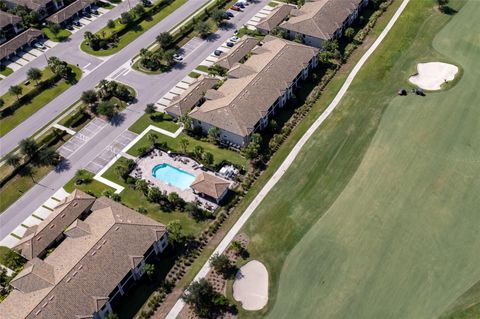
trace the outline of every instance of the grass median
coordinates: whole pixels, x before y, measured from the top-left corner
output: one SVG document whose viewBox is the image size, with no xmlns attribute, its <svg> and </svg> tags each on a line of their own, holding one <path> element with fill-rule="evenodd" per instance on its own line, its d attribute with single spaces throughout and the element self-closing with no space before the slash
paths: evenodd
<svg viewBox="0 0 480 319">
<path fill-rule="evenodd" d="M 153 26 L 161 21 L 181 6 L 187 2 L 187 0 L 174 0 L 173 2 L 167 5 L 157 12 L 151 15 L 147 15 L 138 21 L 127 26 L 121 24 L 120 19 L 116 19 L 114 28 L 105 27 L 96 33 L 101 37 L 106 37 L 113 32 L 117 32 L 119 37 L 118 43 L 113 48 L 94 50 L 84 41 L 82 42 L 80 47 L 86 53 L 97 56 L 106 56 L 115 54 Z M 146 8 L 148 13 L 152 8 Z"/>
<path fill-rule="evenodd" d="M 56 83 L 35 95 L 16 109 L 11 115 L 7 115 L 0 120 L 0 137 L 5 135 L 29 117 L 34 113 L 39 110 L 66 90 L 73 85 L 73 82 L 62 79 Z M 32 81 L 26 81 L 19 86 L 22 88 L 22 95 L 18 97 L 26 96 L 36 88 L 36 84 Z M 7 93 L 1 97 L 4 101 L 6 107 L 16 102 L 17 98 L 14 94 Z M 48 68 L 43 70 L 42 78 L 40 82 L 49 80 L 54 76 L 50 69 Z M 81 76 L 81 70 L 75 66 L 69 65 L 72 69 L 75 81 L 79 80 Z"/>
</svg>

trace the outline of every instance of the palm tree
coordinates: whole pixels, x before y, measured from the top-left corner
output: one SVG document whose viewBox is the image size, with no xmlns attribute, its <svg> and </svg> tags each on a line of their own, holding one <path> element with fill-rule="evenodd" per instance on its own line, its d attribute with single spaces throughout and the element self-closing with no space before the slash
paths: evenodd
<svg viewBox="0 0 480 319">
<path fill-rule="evenodd" d="M 20 158 L 17 154 L 13 153 L 9 153 L 11 154 L 7 154 L 7 155 L 5 158 L 5 163 L 8 165 L 13 167 L 13 168 L 17 167 L 20 163 Z"/>
<path fill-rule="evenodd" d="M 9 91 L 9 93 L 16 96 L 18 102 L 19 98 L 20 93 L 21 94 L 23 90 L 21 86 L 17 85 L 12 85 L 14 86 L 10 86 Z"/>
<path fill-rule="evenodd" d="M 106 96 L 107 87 L 109 83 L 109 81 L 105 79 L 104 79 L 99 82 L 98 86 L 100 90 L 101 94 L 103 97 Z"/>
<path fill-rule="evenodd" d="M 144 271 L 147 276 L 150 280 L 152 280 L 155 270 L 155 266 L 152 264 L 148 264 L 147 262 L 144 267 Z"/>
<path fill-rule="evenodd" d="M 183 153 L 187 153 L 187 148 L 189 144 L 189 142 L 187 138 L 183 137 L 182 139 L 181 137 L 180 144 L 183 151 Z"/>
<path fill-rule="evenodd" d="M 147 136 L 148 141 L 151 143 L 152 147 L 155 146 L 156 142 L 158 138 L 158 136 L 157 135 L 153 133 L 149 133 Z"/>
</svg>

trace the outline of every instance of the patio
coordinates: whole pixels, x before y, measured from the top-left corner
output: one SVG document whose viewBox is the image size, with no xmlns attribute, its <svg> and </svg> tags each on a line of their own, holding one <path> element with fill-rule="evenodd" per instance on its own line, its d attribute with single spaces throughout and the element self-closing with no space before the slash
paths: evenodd
<svg viewBox="0 0 480 319">
<path fill-rule="evenodd" d="M 192 159 L 181 155 L 171 154 L 158 150 L 154 150 L 148 155 L 137 160 L 137 167 L 132 171 L 130 175 L 136 178 L 140 178 L 148 182 L 149 186 L 154 186 L 167 193 L 175 192 L 187 202 L 193 202 L 197 203 L 198 207 L 211 211 L 215 210 L 218 206 L 217 204 L 194 193 L 194 191 L 189 187 L 185 189 L 181 189 L 175 186 L 154 177 L 152 172 L 154 167 L 160 164 L 167 164 L 181 170 L 194 176 L 195 178 L 205 171 L 202 164 L 200 164 Z"/>
</svg>

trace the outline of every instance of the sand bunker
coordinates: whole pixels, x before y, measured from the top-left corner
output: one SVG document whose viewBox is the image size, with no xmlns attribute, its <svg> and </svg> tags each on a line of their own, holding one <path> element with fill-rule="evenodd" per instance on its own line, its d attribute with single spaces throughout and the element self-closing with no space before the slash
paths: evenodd
<svg viewBox="0 0 480 319">
<path fill-rule="evenodd" d="M 268 272 L 265 266 L 260 261 L 253 260 L 241 267 L 236 275 L 236 278 L 233 285 L 233 296 L 235 300 L 242 303 L 242 307 L 246 310 L 260 310 L 268 303 Z"/>
<path fill-rule="evenodd" d="M 453 80 L 458 72 L 458 67 L 450 64 L 438 62 L 432 62 L 428 63 L 419 63 L 417 66 L 417 74 L 409 78 L 410 82 L 425 90 L 440 90 L 442 84 Z"/>
</svg>

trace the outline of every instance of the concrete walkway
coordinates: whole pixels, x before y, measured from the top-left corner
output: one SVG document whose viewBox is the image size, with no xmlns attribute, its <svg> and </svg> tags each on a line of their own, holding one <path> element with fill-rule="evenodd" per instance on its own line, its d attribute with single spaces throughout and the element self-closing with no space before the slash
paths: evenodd
<svg viewBox="0 0 480 319">
<path fill-rule="evenodd" d="M 291 151 L 284 161 L 271 178 L 247 208 L 243 214 L 230 230 L 213 252 L 212 256 L 216 254 L 221 254 L 227 249 L 231 242 L 252 214 L 269 192 L 276 184 L 284 174 L 293 162 L 303 147 L 312 135 L 336 108 L 363 65 L 384 39 L 406 7 L 410 0 L 404 0 L 384 30 L 373 44 L 361 58 L 349 75 L 342 87 L 328 107 L 304 134 Z M 179 315 L 185 304 L 180 298 L 166 317 L 166 319 L 175 319 Z M 193 280 L 196 281 L 205 278 L 210 269 L 209 261 L 207 261 L 200 270 Z"/>
</svg>

